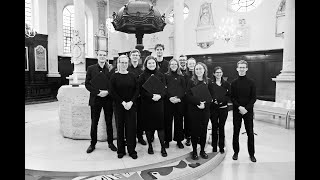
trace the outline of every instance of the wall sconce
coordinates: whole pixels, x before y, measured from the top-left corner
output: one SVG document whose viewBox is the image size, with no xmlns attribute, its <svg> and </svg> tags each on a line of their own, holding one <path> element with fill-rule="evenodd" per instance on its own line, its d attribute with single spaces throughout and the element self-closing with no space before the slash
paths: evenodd
<svg viewBox="0 0 320 180">
<path fill-rule="evenodd" d="M 105 33 L 104 26 L 105 25 L 101 24 L 99 29 L 98 34 L 96 34 L 94 35 L 95 41 L 95 50 L 96 52 L 100 50 L 105 51 L 107 52 L 108 50 L 107 46 L 107 42 L 108 40 L 106 35 L 105 37 Z"/>
</svg>

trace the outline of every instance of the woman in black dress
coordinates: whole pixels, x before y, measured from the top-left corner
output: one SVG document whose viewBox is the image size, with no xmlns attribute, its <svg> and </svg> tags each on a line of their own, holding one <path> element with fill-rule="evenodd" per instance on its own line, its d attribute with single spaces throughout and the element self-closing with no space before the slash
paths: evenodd
<svg viewBox="0 0 320 180">
<path fill-rule="evenodd" d="M 213 152 L 217 152 L 217 144 L 219 141 L 219 151 L 224 154 L 225 140 L 225 129 L 224 131 L 225 124 L 228 114 L 228 108 L 227 104 L 230 99 L 230 83 L 224 80 L 223 81 L 222 75 L 223 77 L 223 72 L 221 67 L 218 66 L 213 69 L 212 88 L 210 90 L 213 97 L 213 102 L 211 103 L 210 110 L 210 116 L 212 127 L 212 142 Z"/>
<path fill-rule="evenodd" d="M 191 133 L 191 141 L 193 149 L 192 156 L 191 156 L 194 160 L 198 159 L 197 149 L 197 145 L 200 138 L 200 156 L 205 159 L 209 158 L 204 149 L 206 141 L 207 130 L 207 126 L 209 121 L 210 113 L 210 102 L 201 101 L 200 98 L 193 94 L 191 88 L 204 83 L 209 90 L 211 85 L 210 79 L 207 76 L 207 67 L 203 62 L 198 62 L 194 67 L 194 72 L 192 78 L 188 81 L 187 88 L 188 111 L 188 115 L 190 123 Z"/>
<path fill-rule="evenodd" d="M 184 107 L 182 101 L 185 95 L 186 84 L 183 76 L 180 70 L 179 65 L 179 61 L 175 59 L 171 59 L 169 62 L 168 72 L 165 75 L 166 82 L 167 88 L 167 93 L 164 101 L 165 105 L 164 110 L 165 108 L 165 147 L 169 149 L 169 144 L 172 140 L 172 124 L 174 118 L 174 135 L 173 140 L 177 142 L 177 145 L 180 149 L 185 148 L 181 142 L 184 138 L 183 129 L 183 117 Z"/>
<path fill-rule="evenodd" d="M 125 145 L 124 138 L 126 134 L 127 149 L 130 157 L 137 160 L 137 152 L 135 151 L 136 143 L 136 108 L 134 103 L 139 94 L 139 85 L 135 75 L 127 70 L 129 61 L 128 57 L 125 55 L 120 55 L 117 61 L 118 67 L 116 72 L 112 75 L 110 79 L 111 83 L 111 94 L 114 100 L 115 111 L 115 115 L 117 126 L 117 141 L 118 151 L 117 149 L 118 158 L 122 158 L 126 154 L 125 149 Z"/>
<path fill-rule="evenodd" d="M 144 89 L 143 85 L 148 79 L 152 75 L 159 79 L 165 85 L 165 75 L 158 71 L 158 66 L 156 58 L 152 56 L 147 56 L 144 62 L 143 67 L 144 72 L 140 75 L 139 80 L 140 94 L 141 98 L 142 118 L 142 129 L 145 130 L 148 143 L 149 147 L 148 148 L 148 154 L 154 154 L 152 143 L 153 131 L 157 130 L 158 135 L 161 146 L 161 155 L 165 158 L 167 155 L 164 144 L 164 106 L 163 99 L 165 95 L 165 90 L 160 94 L 153 94 L 149 93 L 146 89 Z"/>
</svg>

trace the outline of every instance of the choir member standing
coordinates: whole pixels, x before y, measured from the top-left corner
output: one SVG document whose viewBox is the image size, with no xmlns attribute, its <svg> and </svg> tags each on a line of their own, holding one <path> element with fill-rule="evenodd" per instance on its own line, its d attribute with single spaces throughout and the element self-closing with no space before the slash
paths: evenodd
<svg viewBox="0 0 320 180">
<path fill-rule="evenodd" d="M 137 152 L 135 151 L 136 143 L 136 108 L 134 104 L 139 93 L 139 88 L 137 80 L 134 74 L 127 70 L 129 62 L 129 58 L 125 55 L 120 55 L 117 61 L 118 66 L 118 70 L 112 75 L 110 80 L 111 82 L 111 95 L 113 96 L 115 104 L 115 116 L 117 124 L 117 142 L 118 150 L 117 152 L 118 158 L 122 158 L 126 154 L 125 149 L 124 138 L 126 134 L 127 150 L 129 154 L 133 159 L 137 159 Z"/>
<path fill-rule="evenodd" d="M 160 94 L 153 94 L 147 91 L 143 86 L 143 85 L 148 79 L 151 75 L 157 77 L 165 85 L 165 75 L 158 71 L 156 58 L 152 56 L 147 56 L 144 62 L 143 67 L 144 72 L 140 75 L 139 80 L 140 91 L 141 99 L 141 108 L 143 109 L 142 118 L 142 129 L 145 130 L 149 147 L 148 148 L 148 154 L 154 154 L 152 143 L 153 132 L 157 131 L 161 146 L 161 155 L 164 157 L 168 156 L 164 146 L 164 106 L 163 99 L 165 94 L 165 90 Z"/>
<path fill-rule="evenodd" d="M 168 71 L 165 75 L 166 79 L 167 90 L 167 94 L 165 100 L 165 108 L 164 106 L 165 112 L 165 144 L 166 148 L 169 148 L 169 144 L 172 140 L 172 124 L 174 118 L 174 135 L 173 140 L 177 142 L 177 145 L 180 149 L 185 148 L 181 142 L 184 138 L 183 129 L 183 116 L 184 108 L 182 100 L 185 96 L 185 92 L 186 86 L 185 80 L 180 70 L 179 65 L 179 61 L 175 59 L 171 59 L 169 62 L 169 66 Z"/>
</svg>

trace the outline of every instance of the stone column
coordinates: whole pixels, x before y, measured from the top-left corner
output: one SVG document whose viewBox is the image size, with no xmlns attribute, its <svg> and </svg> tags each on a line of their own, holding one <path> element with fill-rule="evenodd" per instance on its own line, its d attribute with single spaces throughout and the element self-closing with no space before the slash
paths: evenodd
<svg viewBox="0 0 320 180">
<path fill-rule="evenodd" d="M 183 14 L 184 4 L 184 0 L 174 0 L 174 55 L 173 57 L 177 59 L 178 59 L 181 54 L 184 54 L 184 19 Z"/>
<path fill-rule="evenodd" d="M 295 99 L 295 0 L 287 0 L 286 2 L 285 19 L 285 28 L 284 39 L 283 62 L 283 67 L 280 74 L 275 78 L 271 79 L 276 82 L 276 102 L 280 102 L 284 100 L 289 100 L 294 101 Z"/>
<path fill-rule="evenodd" d="M 56 0 L 51 0 L 47 2 L 47 11 L 48 23 L 47 21 L 48 29 L 47 27 L 48 35 L 48 72 L 47 77 L 61 77 L 61 76 L 58 71 L 58 50 L 57 43 L 56 43 L 58 38 L 57 35 L 57 4 Z"/>
<path fill-rule="evenodd" d="M 85 20 L 84 22 L 85 16 L 85 0 L 74 0 L 74 28 L 75 32 L 72 39 L 72 43 L 75 45 L 72 45 L 72 54 L 71 61 L 74 65 L 74 69 L 73 74 L 68 77 L 69 81 L 69 84 L 76 81 L 78 83 L 83 84 L 85 80 L 86 73 L 85 66 Z"/>
</svg>

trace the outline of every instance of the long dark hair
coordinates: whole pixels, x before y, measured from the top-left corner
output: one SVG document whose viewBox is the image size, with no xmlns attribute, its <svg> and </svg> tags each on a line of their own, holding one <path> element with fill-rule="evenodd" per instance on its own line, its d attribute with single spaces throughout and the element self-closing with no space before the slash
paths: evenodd
<svg viewBox="0 0 320 180">
<path fill-rule="evenodd" d="M 208 71 L 207 67 L 204 63 L 200 62 L 197 62 L 195 66 L 194 67 L 193 75 L 192 75 L 191 79 L 194 83 L 194 85 L 198 85 L 197 84 L 199 81 L 196 74 L 195 73 L 195 67 L 198 65 L 204 66 L 203 67 L 205 71 L 203 75 L 203 80 L 205 84 L 208 84 L 208 75 L 207 77 Z"/>
<path fill-rule="evenodd" d="M 151 55 L 150 55 L 146 57 L 143 64 L 142 70 L 145 71 L 146 69 L 149 70 L 146 66 L 147 66 L 147 62 L 152 59 L 156 62 L 156 66 L 155 70 L 158 70 L 159 68 L 158 62 L 157 61 L 155 57 Z"/>
<path fill-rule="evenodd" d="M 169 61 L 169 62 L 167 74 L 170 75 L 171 75 L 173 71 L 171 70 L 170 65 L 171 62 L 174 61 L 177 63 L 177 67 L 178 66 L 176 71 L 178 75 L 182 75 L 183 77 L 183 75 L 180 69 L 179 62 L 177 59 L 173 58 Z"/>
</svg>

